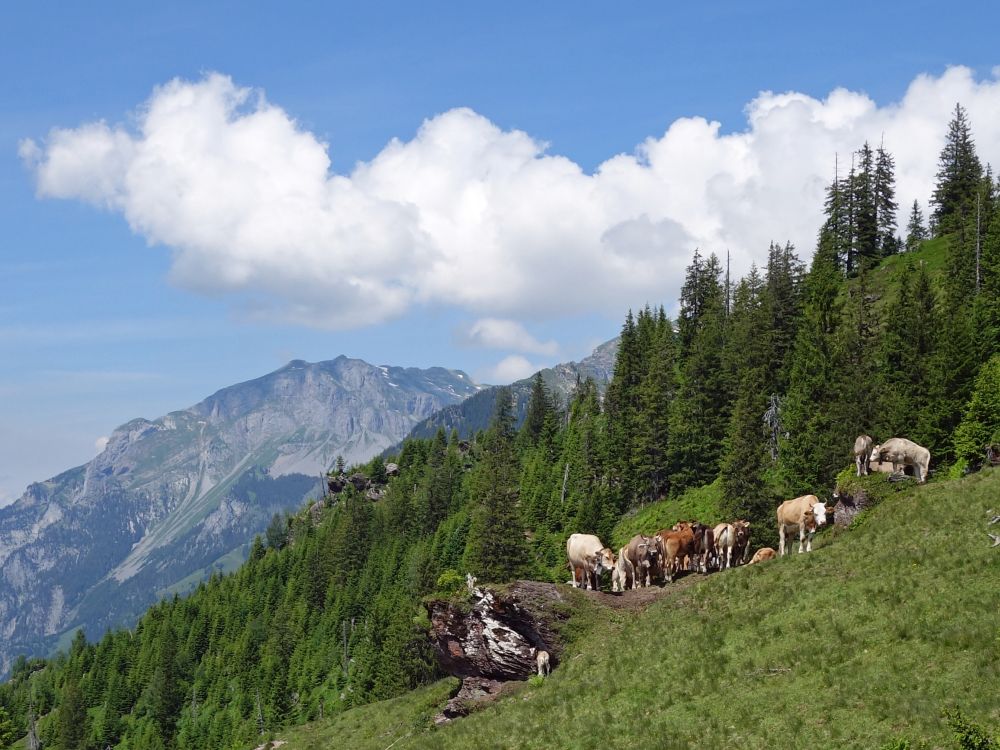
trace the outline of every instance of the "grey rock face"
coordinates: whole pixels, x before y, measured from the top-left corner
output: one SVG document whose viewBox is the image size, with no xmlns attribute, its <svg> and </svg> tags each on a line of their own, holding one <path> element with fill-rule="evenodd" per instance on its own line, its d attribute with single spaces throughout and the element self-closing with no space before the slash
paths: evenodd
<svg viewBox="0 0 1000 750">
<path fill-rule="evenodd" d="M 457 403 L 480 389 L 465 374 L 455 370 L 377 367 L 356 359 L 343 358 L 312 364 L 297 360 L 269 375 L 224 389 L 192 407 L 154 420 L 136 419 L 116 429 L 103 452 L 87 464 L 31 486 L 16 503 L 0 510 L 0 675 L 6 672 L 16 654 L 45 654 L 59 638 L 82 625 L 92 638 L 108 627 L 128 623 L 160 596 L 187 590 L 212 571 L 229 569 L 243 558 L 241 552 L 253 535 L 262 531 L 275 511 L 296 508 L 319 485 L 319 474 L 331 467 L 338 453 L 349 463 L 367 460 L 407 435 L 415 424 L 442 407 Z"/>
<path fill-rule="evenodd" d="M 461 437 L 468 437 L 487 427 L 493 414 L 499 386 L 489 386 L 458 404 L 445 407 L 417 424 L 407 437 L 422 438 L 433 437 L 438 429 L 444 429 L 447 434 L 456 429 Z M 620 339 L 616 338 L 597 347 L 593 353 L 579 362 L 562 363 L 540 371 L 544 382 L 551 393 L 564 405 L 569 401 L 578 377 L 582 380 L 592 378 L 602 394 L 612 378 Z M 516 417 L 519 426 L 525 415 L 532 386 L 533 376 L 510 384 L 516 403 Z"/>
</svg>

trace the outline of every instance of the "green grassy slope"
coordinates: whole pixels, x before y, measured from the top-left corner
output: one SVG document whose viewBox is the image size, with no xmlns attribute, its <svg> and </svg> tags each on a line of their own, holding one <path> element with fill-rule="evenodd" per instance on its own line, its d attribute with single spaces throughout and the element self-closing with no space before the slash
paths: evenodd
<svg viewBox="0 0 1000 750">
<path fill-rule="evenodd" d="M 1000 509 L 1000 471 L 994 469 L 956 481 L 932 484 L 886 500 L 850 532 L 827 531 L 817 539 L 813 553 L 716 574 L 667 597 L 640 614 L 609 612 L 575 648 L 576 652 L 542 685 L 529 685 L 490 708 L 440 729 L 427 729 L 433 696 L 446 690 L 445 682 L 385 704 L 377 704 L 288 734 L 287 750 L 324 747 L 393 748 L 602 748 L 652 744 L 656 748 L 685 747 L 837 747 L 878 748 L 898 736 L 940 747 L 952 747 L 941 710 L 956 705 L 976 721 L 996 729 L 1000 720 L 1000 549 L 991 549 L 985 533 L 988 508 Z"/>
</svg>

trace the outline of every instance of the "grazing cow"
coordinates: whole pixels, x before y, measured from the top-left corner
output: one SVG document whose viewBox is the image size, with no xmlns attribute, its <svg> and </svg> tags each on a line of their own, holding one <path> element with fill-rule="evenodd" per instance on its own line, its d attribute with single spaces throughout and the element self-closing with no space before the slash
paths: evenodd
<svg viewBox="0 0 1000 750">
<path fill-rule="evenodd" d="M 777 555 L 774 549 L 769 547 L 765 547 L 758 550 L 754 555 L 749 564 L 754 564 L 768 560 L 774 559 Z"/>
<path fill-rule="evenodd" d="M 871 437 L 867 435 L 861 435 L 856 438 L 854 446 L 854 453 L 856 466 L 857 476 L 868 475 L 869 469 L 869 464 L 871 457 L 873 445 L 873 441 Z"/>
<path fill-rule="evenodd" d="M 545 677 L 549 675 L 551 671 L 550 656 L 548 652 L 544 650 L 540 650 L 535 648 L 531 648 L 531 655 L 536 661 L 537 672 L 538 676 Z"/>
<path fill-rule="evenodd" d="M 567 541 L 567 555 L 570 568 L 573 572 L 573 586 L 599 590 L 599 574 L 604 570 L 611 571 L 615 565 L 615 559 L 612 550 L 604 546 L 598 537 L 594 535 L 576 533 L 571 535 Z M 577 576 L 578 572 L 582 573 L 583 580 L 577 585 Z"/>
<path fill-rule="evenodd" d="M 929 450 L 905 438 L 892 438 L 872 448 L 871 460 L 878 462 L 886 461 L 892 463 L 894 473 L 899 472 L 901 467 L 913 466 L 919 484 L 927 481 L 930 458 Z"/>
<path fill-rule="evenodd" d="M 634 582 L 635 570 L 627 555 L 627 546 L 621 548 L 618 554 L 615 566 L 612 572 L 612 592 L 623 592 L 634 587 Z"/>
<path fill-rule="evenodd" d="M 633 537 L 624 549 L 624 553 L 634 570 L 633 589 L 651 585 L 653 579 L 658 573 L 660 565 L 660 558 L 659 547 L 653 538 L 638 534 Z"/>
<path fill-rule="evenodd" d="M 679 570 L 687 557 L 692 554 L 694 539 L 690 523 L 682 522 L 675 525 L 674 529 L 670 530 L 664 529 L 657 532 L 657 537 L 661 540 L 663 559 L 663 570 L 668 582 L 672 582 L 674 574 Z"/>
<path fill-rule="evenodd" d="M 776 511 L 779 535 L 779 554 L 783 556 L 785 552 L 785 539 L 787 530 L 795 528 L 799 529 L 799 553 L 803 553 L 803 545 L 805 541 L 805 551 L 811 551 L 811 542 L 816 530 L 820 526 L 825 525 L 827 508 L 815 495 L 806 495 L 801 497 L 783 502 Z"/>
</svg>

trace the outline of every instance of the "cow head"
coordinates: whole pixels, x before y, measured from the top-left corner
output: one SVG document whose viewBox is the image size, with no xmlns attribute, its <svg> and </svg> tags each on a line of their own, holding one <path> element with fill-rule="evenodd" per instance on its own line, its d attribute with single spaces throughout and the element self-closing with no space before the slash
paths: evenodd
<svg viewBox="0 0 1000 750">
<path fill-rule="evenodd" d="M 881 452 L 881 444 L 876 444 L 872 446 L 871 451 L 869 455 L 869 462 L 877 462 L 877 463 L 882 461 Z"/>
<path fill-rule="evenodd" d="M 817 527 L 825 525 L 827 521 L 826 515 L 827 511 L 826 505 L 821 502 L 813 504 L 811 511 L 815 519 L 815 522 Z"/>
<path fill-rule="evenodd" d="M 691 528 L 692 524 L 686 521 L 679 521 L 673 525 L 672 530 L 676 532 L 680 532 Z"/>
<path fill-rule="evenodd" d="M 615 566 L 615 557 L 613 551 L 609 548 L 605 547 L 599 551 L 595 557 L 593 572 L 599 575 L 602 570 L 612 571 Z"/>
</svg>

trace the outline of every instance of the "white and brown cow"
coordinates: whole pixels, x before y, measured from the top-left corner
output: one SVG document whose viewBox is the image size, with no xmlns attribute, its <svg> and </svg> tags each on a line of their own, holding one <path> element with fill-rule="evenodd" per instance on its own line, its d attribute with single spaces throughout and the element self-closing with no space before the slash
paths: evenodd
<svg viewBox="0 0 1000 750">
<path fill-rule="evenodd" d="M 660 546 L 656 542 L 655 537 L 649 537 L 637 533 L 623 550 L 634 571 L 633 589 L 651 586 L 654 578 L 658 577 L 661 563 L 660 556 Z"/>
<path fill-rule="evenodd" d="M 615 566 L 615 558 L 612 550 L 606 547 L 596 535 L 574 533 L 567 540 L 567 554 L 569 567 L 573 574 L 573 586 L 598 590 L 600 573 L 605 570 L 612 571 Z M 577 583 L 578 574 L 583 578 Z"/>
<path fill-rule="evenodd" d="M 930 458 L 930 453 L 928 449 L 904 438 L 892 438 L 872 448 L 871 460 L 875 462 L 888 462 L 892 464 L 894 473 L 898 473 L 906 466 L 912 466 L 918 482 L 923 483 L 927 481 Z"/>
<path fill-rule="evenodd" d="M 854 452 L 857 476 L 868 475 L 873 445 L 873 439 L 868 435 L 861 435 L 856 438 L 854 445 Z"/>
<path fill-rule="evenodd" d="M 612 592 L 616 593 L 626 591 L 634 587 L 634 582 L 635 570 L 628 558 L 627 553 L 627 545 L 620 549 L 617 557 L 615 566 L 612 572 Z"/>
<path fill-rule="evenodd" d="M 818 527 L 825 525 L 827 508 L 815 495 L 807 495 L 783 502 L 776 511 L 779 535 L 779 555 L 785 555 L 786 532 L 793 529 L 799 529 L 799 553 L 811 550 L 812 539 Z"/>
</svg>

